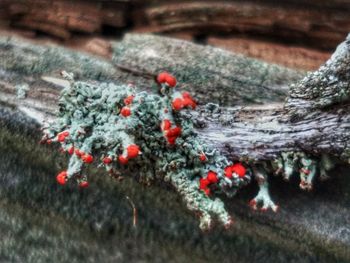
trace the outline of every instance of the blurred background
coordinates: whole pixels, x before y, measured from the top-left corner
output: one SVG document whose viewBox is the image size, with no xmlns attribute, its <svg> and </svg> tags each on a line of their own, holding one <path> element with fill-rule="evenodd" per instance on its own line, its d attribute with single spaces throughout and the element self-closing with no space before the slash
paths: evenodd
<svg viewBox="0 0 350 263">
<path fill-rule="evenodd" d="M 17 34 L 40 41 L 52 41 L 74 48 L 83 50 L 104 57 L 110 56 L 108 40 L 121 38 L 125 32 L 134 32 L 155 33 L 215 46 L 267 61 L 298 69 L 309 70 L 314 70 L 327 59 L 338 43 L 344 39 L 350 27 L 350 2 L 346 0 L 287 0 L 283 1 L 267 0 L 204 1 L 182 1 L 160 0 L 149 1 L 125 0 L 89 0 L 85 1 L 75 0 L 70 1 L 60 0 L 23 0 L 19 1 L 7 0 L 0 0 L 0 22 L 2 33 Z"/>
</svg>

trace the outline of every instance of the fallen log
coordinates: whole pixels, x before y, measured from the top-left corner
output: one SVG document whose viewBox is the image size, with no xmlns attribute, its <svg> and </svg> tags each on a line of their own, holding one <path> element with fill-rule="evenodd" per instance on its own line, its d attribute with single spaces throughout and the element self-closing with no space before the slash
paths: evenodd
<svg viewBox="0 0 350 263">
<path fill-rule="evenodd" d="M 257 103 L 282 101 L 286 97 L 288 90 L 287 85 L 302 78 L 305 73 L 272 64 L 267 63 L 235 54 L 216 48 L 192 44 L 188 42 L 174 39 L 151 35 L 127 34 L 122 41 L 113 44 L 113 63 L 117 66 L 131 71 L 147 72 L 151 75 L 155 76 L 162 71 L 169 71 L 177 77 L 181 89 L 185 89 L 189 91 L 194 92 L 199 103 L 212 102 L 222 105 L 256 104 Z M 210 93 L 210 100 L 208 100 L 208 93 Z M 138 85 L 142 85 L 142 83 L 134 83 Z"/>
<path fill-rule="evenodd" d="M 346 233 L 342 237 L 342 233 L 340 227 L 348 224 L 348 218 L 346 217 L 347 211 L 345 206 L 344 215 L 340 218 L 342 219 L 341 223 L 337 226 L 337 230 L 331 238 L 332 241 L 328 241 L 327 245 L 324 243 L 316 245 L 316 243 L 321 241 L 315 241 L 315 236 L 319 238 L 322 237 L 322 240 L 328 240 L 327 235 L 334 225 L 332 225 L 332 222 L 340 222 L 336 216 L 337 213 L 330 213 L 330 215 L 325 216 L 324 221 L 318 222 L 318 226 L 322 225 L 322 230 L 318 230 L 317 234 L 314 232 L 310 234 L 310 222 L 317 223 L 311 218 L 315 216 L 310 209 L 311 205 L 306 207 L 302 205 L 300 206 L 305 208 L 302 213 L 309 210 L 309 213 L 303 214 L 304 216 L 302 223 L 295 228 L 292 227 L 287 223 L 297 219 L 289 216 L 291 214 L 282 214 L 281 217 L 277 217 L 278 219 L 270 219 L 273 218 L 269 216 L 264 219 L 260 219 L 263 221 L 262 225 L 267 224 L 267 229 L 274 229 L 276 227 L 269 227 L 269 223 L 271 225 L 279 226 L 278 220 L 282 218 L 284 224 L 287 224 L 283 226 L 283 235 L 291 237 L 298 237 L 295 240 L 292 238 L 295 242 L 290 242 L 287 244 L 292 246 L 287 249 L 295 249 L 295 251 L 303 251 L 303 253 L 307 253 L 301 248 L 305 246 L 298 246 L 297 244 L 299 240 L 302 243 L 307 241 L 309 245 L 313 250 L 327 247 L 331 252 L 326 252 L 326 257 L 330 258 L 334 258 L 334 256 L 330 254 L 334 253 L 338 256 L 335 258 L 345 260 L 348 258 L 347 245 L 344 246 L 344 242 L 346 245 L 347 239 Z M 13 118 L 13 114 L 11 116 L 11 111 L 13 113 L 20 110 L 19 115 L 23 112 L 28 113 L 29 111 L 25 109 L 36 108 L 31 105 L 29 99 L 28 105 L 23 105 L 21 101 L 15 98 L 15 93 L 16 89 L 10 85 L 8 86 L 3 84 L 1 87 L 2 95 L 1 93 L 2 103 L 2 107 L 9 109 L 10 114 L 1 114 L 2 120 L 6 120 L 6 123 L 10 123 L 14 121 L 14 120 L 18 121 L 18 119 Z M 54 101 L 58 96 L 57 86 L 53 85 L 49 85 L 44 82 L 37 80 L 30 91 L 28 93 L 28 98 L 38 102 L 37 106 L 40 105 L 42 100 L 40 97 L 38 92 L 34 92 L 36 85 L 41 84 L 42 88 L 46 89 L 54 95 L 51 97 Z M 203 116 L 208 116 L 204 122 L 203 128 L 209 127 L 205 125 L 206 121 L 210 123 L 212 119 L 214 124 L 217 120 L 217 116 L 215 116 L 215 112 L 212 111 L 211 113 Z M 297 118 L 287 119 L 282 122 L 295 121 L 302 116 L 309 116 L 307 114 L 312 111 L 309 111 L 305 113 L 304 112 L 296 114 Z M 264 106 L 260 112 L 264 112 L 262 113 L 265 114 L 267 109 L 270 113 L 274 111 L 277 111 L 282 108 L 278 106 L 277 108 L 272 107 L 268 109 Z M 246 114 L 246 116 L 242 115 L 240 117 L 242 122 L 248 122 L 250 118 L 249 114 Z M 265 237 L 269 236 L 269 242 L 272 242 L 270 238 L 274 235 L 272 230 L 272 233 L 268 231 L 269 232 L 262 235 Z M 44 104 L 43 110 L 37 107 L 37 112 L 44 112 L 45 114 L 44 108 L 47 108 Z M 9 77 L 9 72 L 2 72 L 4 80 L 4 76 Z M 285 243 L 278 234 L 277 235 L 279 242 Z M 301 198 L 302 199 L 295 199 L 301 201 L 301 204 L 305 204 L 305 199 Z M 297 235 L 293 230 L 296 231 L 297 228 L 299 232 L 304 234 Z M 49 107 L 46 111 L 54 113 L 54 109 L 49 109 Z M 293 213 L 293 207 L 290 207 L 290 210 L 287 210 L 291 213 Z M 309 235 L 305 235 L 305 230 L 309 234 L 313 236 L 311 239 Z M 143 80 L 142 73 L 139 77 L 139 81 Z M 226 122 L 221 119 L 218 122 L 221 124 Z M 322 201 L 317 204 L 323 207 L 321 202 L 325 201 L 321 198 Z M 336 209 L 333 211 L 336 211 L 337 205 L 334 205 L 332 209 Z M 317 111 L 319 108 L 311 108 L 311 109 Z M 10 95 L 7 97 L 2 96 L 3 94 Z M 334 104 L 329 105 L 332 106 L 338 106 L 340 105 Z M 247 109 L 247 113 L 251 112 L 251 109 Z M 243 214 L 243 218 L 247 219 L 250 216 L 246 217 Z M 227 109 L 228 116 L 231 110 Z M 250 227 L 242 232 L 249 231 Z M 338 155 L 342 151 L 338 152 L 334 152 Z M 229 116 L 230 118 L 228 119 L 229 123 L 232 116 Z M 334 60 L 331 60 L 330 65 L 335 65 L 331 63 Z M 320 108 L 323 110 L 328 109 L 328 108 Z M 16 72 L 12 72 L 12 74 L 16 75 Z M 272 244 L 277 244 L 275 240 Z M 259 219 L 254 218 L 258 221 L 255 222 L 259 222 Z M 56 90 L 56 94 L 52 91 Z M 298 202 L 293 204 L 298 205 Z M 202 124 L 199 121 L 198 124 Z M 346 136 L 344 139 L 348 139 Z M 347 102 L 346 98 L 344 101 Z M 11 96 L 13 98 L 8 98 Z M 23 102 L 27 101 L 25 99 Z M 40 92 L 41 94 L 44 92 Z M 259 233 L 259 231 L 256 232 Z M 314 212 L 315 215 L 315 211 Z"/>
</svg>

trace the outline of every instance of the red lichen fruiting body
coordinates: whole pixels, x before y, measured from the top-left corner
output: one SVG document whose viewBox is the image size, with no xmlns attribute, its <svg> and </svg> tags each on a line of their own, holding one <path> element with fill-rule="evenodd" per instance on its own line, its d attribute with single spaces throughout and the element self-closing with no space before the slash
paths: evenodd
<svg viewBox="0 0 350 263">
<path fill-rule="evenodd" d="M 128 158 L 123 156 L 124 155 L 120 155 L 118 158 L 119 162 L 124 165 L 126 165 L 128 162 Z"/>
<path fill-rule="evenodd" d="M 57 139 L 58 142 L 64 142 L 66 137 L 62 134 L 58 134 Z"/>
<path fill-rule="evenodd" d="M 161 129 L 162 131 L 167 130 L 169 130 L 171 127 L 171 123 L 169 119 L 164 119 L 161 124 Z"/>
<path fill-rule="evenodd" d="M 127 148 L 127 157 L 131 159 L 131 158 L 135 158 L 140 154 L 140 150 L 139 146 L 138 146 L 134 144 L 130 145 Z"/>
<path fill-rule="evenodd" d="M 217 176 L 217 173 L 213 172 L 214 171 L 209 171 L 207 175 L 207 178 L 210 183 L 217 183 L 219 180 Z"/>
<path fill-rule="evenodd" d="M 167 72 L 163 72 L 159 74 L 158 74 L 157 78 L 157 82 L 160 83 L 165 83 L 169 86 L 171 87 L 175 87 L 177 82 L 175 77 L 170 74 Z"/>
<path fill-rule="evenodd" d="M 67 136 L 68 138 L 69 134 L 69 131 L 64 131 L 57 134 L 57 140 L 60 142 L 64 142 Z"/>
<path fill-rule="evenodd" d="M 165 82 L 171 87 L 175 87 L 177 83 L 177 81 L 175 77 L 169 74 L 166 76 L 166 80 Z"/>
<path fill-rule="evenodd" d="M 177 111 L 181 110 L 184 107 L 184 103 L 183 99 L 179 98 L 177 98 L 173 100 L 172 103 L 172 108 Z"/>
<path fill-rule="evenodd" d="M 65 171 L 60 172 L 57 176 L 56 179 L 56 180 L 60 185 L 64 185 L 66 184 L 67 176 L 67 172 Z"/>
<path fill-rule="evenodd" d="M 69 155 L 72 155 L 74 152 L 74 147 L 72 146 L 67 150 L 69 151 L 67 151 Z"/>
<path fill-rule="evenodd" d="M 103 163 L 105 164 L 109 164 L 112 163 L 112 158 L 110 157 L 106 157 L 103 159 Z"/>
<path fill-rule="evenodd" d="M 157 78 L 157 82 L 160 83 L 165 83 L 166 79 L 168 75 L 168 73 L 166 72 L 162 72 L 158 74 Z"/>
<path fill-rule="evenodd" d="M 89 184 L 87 181 L 83 181 L 79 183 L 79 187 L 82 188 L 86 188 L 90 185 Z"/>
<path fill-rule="evenodd" d="M 88 164 L 92 163 L 94 159 L 92 155 L 88 154 L 84 154 L 81 158 L 84 163 L 88 163 Z"/>
<path fill-rule="evenodd" d="M 129 96 L 124 99 L 124 103 L 127 105 L 130 105 L 132 102 L 135 96 L 133 95 L 131 95 Z"/>
<path fill-rule="evenodd" d="M 177 127 L 179 126 L 175 127 L 171 129 L 170 129 L 166 132 L 166 136 L 169 137 L 177 137 L 181 135 L 181 131 L 182 131 L 181 127 Z"/>
<path fill-rule="evenodd" d="M 75 153 L 77 156 L 77 157 L 81 158 L 85 153 L 84 152 L 79 150 L 80 149 L 75 149 Z"/>
<path fill-rule="evenodd" d="M 209 185 L 210 183 L 210 181 L 206 178 L 200 178 L 199 183 L 199 188 L 202 190 L 206 189 Z"/>
<path fill-rule="evenodd" d="M 167 141 L 170 145 L 174 145 L 176 141 L 177 137 L 167 137 Z"/>
<path fill-rule="evenodd" d="M 125 107 L 122 108 L 120 113 L 121 113 L 122 116 L 127 117 L 131 115 L 131 111 L 130 108 L 125 106 Z"/>
<path fill-rule="evenodd" d="M 185 107 L 189 106 L 193 109 L 195 109 L 197 105 L 196 104 L 196 103 L 192 97 L 188 92 L 184 92 L 182 93 L 183 99 L 184 97 L 183 103 Z"/>
<path fill-rule="evenodd" d="M 232 173 L 233 173 L 231 168 L 233 167 L 231 166 L 227 166 L 226 168 L 225 166 L 224 172 L 226 177 L 228 178 L 232 178 Z"/>
<path fill-rule="evenodd" d="M 236 173 L 240 178 L 244 177 L 246 173 L 246 169 L 241 163 L 237 163 L 231 166 L 231 168 L 232 172 Z"/>
<path fill-rule="evenodd" d="M 199 156 L 199 158 L 201 162 L 205 162 L 207 159 L 206 155 L 203 153 L 202 152 Z"/>
<path fill-rule="evenodd" d="M 169 144 L 172 145 L 174 145 L 176 141 L 177 137 L 179 137 L 181 135 L 182 129 L 179 127 L 175 127 L 171 129 L 170 129 L 166 131 L 165 130 L 165 135 Z"/>
</svg>

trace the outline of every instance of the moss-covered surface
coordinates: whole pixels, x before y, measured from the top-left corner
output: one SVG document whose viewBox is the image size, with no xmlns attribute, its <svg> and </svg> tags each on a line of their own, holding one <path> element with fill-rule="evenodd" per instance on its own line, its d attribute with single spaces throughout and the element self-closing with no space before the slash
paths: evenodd
<svg viewBox="0 0 350 263">
<path fill-rule="evenodd" d="M 55 175 L 64 165 L 66 158 L 58 152 L 52 152 L 52 147 L 43 146 L 38 144 L 40 133 L 32 132 L 35 125 L 29 130 L 25 130 L 19 126 L 14 124 L 1 127 L 0 133 L 0 186 L 1 206 L 0 221 L 1 236 L 0 257 L 5 261 L 46 262 L 51 259 L 57 262 L 116 262 L 120 261 L 173 262 L 268 262 L 315 262 L 346 261 L 350 259 L 345 229 L 343 243 L 332 241 L 331 232 L 328 238 L 320 238 L 315 231 L 306 231 L 302 224 L 295 222 L 291 225 L 287 225 L 284 217 L 301 215 L 300 222 L 307 220 L 315 220 L 310 215 L 327 219 L 330 215 L 324 209 L 322 202 L 336 203 L 339 213 L 349 212 L 348 200 L 349 184 L 342 183 L 342 188 L 335 191 L 333 187 L 340 188 L 336 184 L 329 190 L 309 196 L 294 190 L 285 183 L 280 191 L 281 182 L 277 180 L 272 181 L 272 190 L 277 196 L 278 200 L 286 205 L 279 215 L 259 215 L 249 212 L 245 204 L 254 189 L 248 189 L 237 198 L 227 202 L 235 215 L 236 225 L 228 231 L 218 227 L 209 233 L 202 233 L 197 226 L 197 221 L 184 207 L 182 201 L 165 186 L 153 187 L 145 187 L 128 178 L 120 183 L 103 175 L 103 171 L 91 170 L 91 186 L 87 189 L 78 189 L 74 184 L 63 187 L 58 186 L 55 181 Z M 136 229 L 132 225 L 132 210 L 125 196 L 129 196 L 136 206 L 138 213 L 138 221 Z M 340 230 L 339 225 L 345 222 L 337 222 L 334 231 Z M 301 209 L 307 205 L 311 211 Z M 296 195 L 294 199 L 289 195 Z"/>
</svg>

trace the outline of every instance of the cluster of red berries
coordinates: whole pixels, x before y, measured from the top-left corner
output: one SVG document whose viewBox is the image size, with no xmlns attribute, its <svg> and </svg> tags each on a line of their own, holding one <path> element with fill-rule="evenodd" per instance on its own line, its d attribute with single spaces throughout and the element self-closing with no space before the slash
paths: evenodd
<svg viewBox="0 0 350 263">
<path fill-rule="evenodd" d="M 244 178 L 246 174 L 246 169 L 241 163 L 237 163 L 230 166 L 228 166 L 224 169 L 225 173 L 225 176 L 228 178 L 232 178 L 233 174 L 237 174 L 239 178 Z"/>
<path fill-rule="evenodd" d="M 78 158 L 82 158 L 80 159 L 85 163 L 89 164 L 93 162 L 94 160 L 93 156 L 90 154 L 84 152 L 78 149 L 75 149 L 75 153 Z"/>
<path fill-rule="evenodd" d="M 129 159 L 136 158 L 141 152 L 139 146 L 135 145 L 136 144 L 132 144 L 127 147 L 127 156 L 119 155 L 118 159 L 121 164 L 127 164 L 129 160 Z M 78 158 L 81 158 L 82 161 L 89 164 L 93 162 L 94 158 L 91 154 L 84 153 L 84 152 L 78 149 L 74 149 L 74 147 L 70 147 L 68 150 L 68 153 L 71 154 L 75 153 Z M 67 171 L 63 171 L 58 174 L 56 178 L 57 182 L 61 185 L 65 184 L 67 180 Z M 112 158 L 110 157 L 106 157 L 103 159 L 103 163 L 108 165 L 108 164 L 112 163 Z M 79 183 L 79 186 L 84 188 L 89 186 L 87 181 L 83 181 Z"/>
<path fill-rule="evenodd" d="M 61 185 L 65 185 L 67 181 L 67 175 L 68 177 L 67 171 L 63 171 L 59 173 L 56 178 L 57 182 Z M 90 184 L 86 181 L 80 181 L 79 186 L 79 187 L 84 188 L 88 187 L 89 185 Z"/>
<path fill-rule="evenodd" d="M 205 154 L 203 153 L 202 152 L 199 156 L 200 161 L 203 162 L 207 161 L 207 158 Z"/>
<path fill-rule="evenodd" d="M 119 155 L 118 159 L 120 163 L 124 165 L 128 163 L 129 159 L 132 159 L 137 157 L 141 152 L 139 146 L 135 144 L 132 144 L 128 146 L 126 150 L 127 150 L 127 156 L 121 155 Z"/>
<path fill-rule="evenodd" d="M 186 107 L 190 107 L 193 109 L 195 109 L 197 105 L 196 104 L 196 103 L 189 93 L 187 92 L 183 92 L 182 95 L 182 97 L 175 98 L 172 102 L 172 108 L 177 111 L 178 111 Z"/>
<path fill-rule="evenodd" d="M 121 109 L 120 113 L 123 117 L 127 117 L 131 115 L 131 111 L 130 107 L 128 107 L 128 105 L 130 105 L 132 103 L 135 96 L 133 95 L 131 95 L 127 97 L 124 100 L 125 105 L 127 105 L 127 106 L 125 106 Z"/>
<path fill-rule="evenodd" d="M 164 83 L 171 87 L 175 87 L 177 83 L 177 81 L 175 77 L 170 74 L 166 72 L 161 72 L 163 73 L 158 74 L 157 78 L 157 82 L 161 84 Z"/>
<path fill-rule="evenodd" d="M 172 124 L 170 120 L 166 119 L 162 121 L 161 125 L 161 129 L 163 132 L 167 140 L 170 145 L 174 145 L 176 140 L 181 134 L 182 130 L 181 127 L 177 126 L 173 128 L 171 128 Z"/>
<path fill-rule="evenodd" d="M 210 195 L 210 190 L 209 185 L 218 183 L 219 179 L 216 172 L 210 170 L 205 178 L 201 178 L 199 182 L 199 189 L 203 191 L 206 195 Z M 243 178 L 246 174 L 246 169 L 241 163 L 237 163 L 230 166 L 228 166 L 224 169 L 225 175 L 228 178 L 232 178 L 233 174 L 237 174 L 239 178 Z"/>
<path fill-rule="evenodd" d="M 203 190 L 206 195 L 210 195 L 210 190 L 209 185 L 217 183 L 219 180 L 216 172 L 212 171 L 210 171 L 206 174 L 208 175 L 204 178 L 201 178 L 200 181 L 200 187 L 199 185 L 200 190 Z"/>
<path fill-rule="evenodd" d="M 69 131 L 65 131 L 58 133 L 57 137 L 57 141 L 60 142 L 64 142 L 67 136 L 68 138 L 69 134 Z"/>
</svg>

